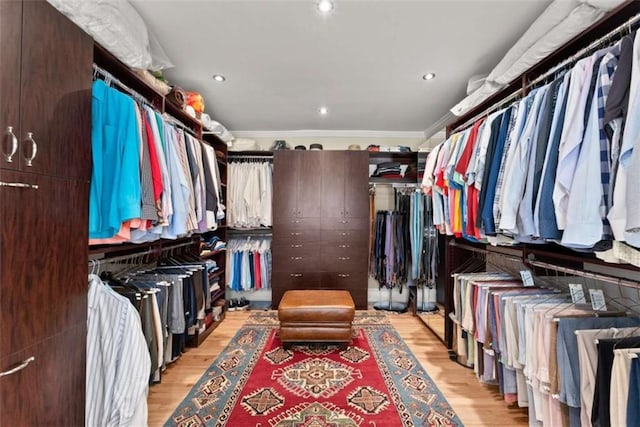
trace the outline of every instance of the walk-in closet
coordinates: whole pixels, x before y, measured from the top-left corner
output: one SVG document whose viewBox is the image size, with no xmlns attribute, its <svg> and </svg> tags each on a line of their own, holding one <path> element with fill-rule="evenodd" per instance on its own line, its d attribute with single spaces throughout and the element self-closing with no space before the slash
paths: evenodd
<svg viewBox="0 0 640 427">
<path fill-rule="evenodd" d="M 231 426 L 431 426 L 634 427 L 640 425 L 640 150 L 640 4 L 635 0 L 407 1 L 298 0 L 289 1 L 0 0 L 0 319 L 0 426 Z"/>
</svg>

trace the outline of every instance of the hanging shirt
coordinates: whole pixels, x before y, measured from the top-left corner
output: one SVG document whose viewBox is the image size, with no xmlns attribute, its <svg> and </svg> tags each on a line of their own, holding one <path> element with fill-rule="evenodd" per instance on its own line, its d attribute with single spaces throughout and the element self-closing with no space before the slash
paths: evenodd
<svg viewBox="0 0 640 427">
<path fill-rule="evenodd" d="M 618 45 L 611 49 L 602 59 L 599 66 L 596 85 L 591 103 L 582 144 L 567 205 L 567 221 L 561 244 L 573 247 L 584 248 L 589 248 L 595 245 L 599 240 L 610 240 L 612 236 L 609 225 L 606 219 L 608 203 L 607 199 L 609 192 L 610 156 L 609 143 L 604 127 L 604 106 L 607 98 L 620 51 Z"/>
<path fill-rule="evenodd" d="M 123 222 L 141 217 L 140 142 L 134 101 L 126 95 L 108 86 L 100 80 L 95 80 L 92 89 L 92 159 L 93 165 L 90 189 L 89 224 L 89 238 L 111 238 L 118 232 Z"/>
</svg>

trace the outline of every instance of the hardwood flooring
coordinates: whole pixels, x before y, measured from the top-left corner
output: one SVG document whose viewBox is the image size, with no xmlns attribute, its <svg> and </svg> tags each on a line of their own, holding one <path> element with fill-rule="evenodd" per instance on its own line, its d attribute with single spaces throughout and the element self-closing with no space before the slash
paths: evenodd
<svg viewBox="0 0 640 427">
<path fill-rule="evenodd" d="M 473 371 L 450 361 L 445 347 L 422 323 L 419 319 L 408 313 L 402 314 L 389 313 L 389 318 L 392 324 L 406 342 L 453 408 L 465 426 L 528 426 L 528 421 L 525 409 L 509 409 L 498 393 L 496 388 L 483 385 L 478 382 Z M 246 312 L 229 312 L 223 322 L 200 347 L 190 349 L 162 375 L 162 383 L 151 387 L 148 400 L 149 426 L 161 426 L 242 325 L 250 313 Z"/>
</svg>

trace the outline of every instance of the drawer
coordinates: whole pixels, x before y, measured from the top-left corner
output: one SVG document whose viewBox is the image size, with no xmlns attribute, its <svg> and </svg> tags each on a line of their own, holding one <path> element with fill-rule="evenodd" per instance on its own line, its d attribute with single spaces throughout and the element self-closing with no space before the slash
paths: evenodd
<svg viewBox="0 0 640 427">
<path fill-rule="evenodd" d="M 325 247 L 321 255 L 321 271 L 353 272 L 362 271 L 367 271 L 369 257 L 366 250 L 360 251 L 346 251 L 337 253 L 334 249 L 333 251 Z"/>
<path fill-rule="evenodd" d="M 274 235 L 277 233 L 301 230 L 307 230 L 307 231 L 320 229 L 321 224 L 318 218 L 300 217 L 291 217 L 285 218 L 275 219 L 272 227 Z"/>
<path fill-rule="evenodd" d="M 315 249 L 311 248 L 302 249 L 294 248 L 286 248 L 278 249 L 278 247 L 272 248 L 273 264 L 273 269 L 279 271 L 288 272 L 305 271 L 303 272 L 319 271 L 321 260 L 320 252 L 316 247 Z"/>
<path fill-rule="evenodd" d="M 337 253 L 341 254 L 346 253 L 350 254 L 353 253 L 358 253 L 362 252 L 367 253 L 369 249 L 368 245 L 368 241 L 363 239 L 356 240 L 352 239 L 353 240 L 345 239 L 341 240 L 336 240 L 322 242 L 322 249 L 323 253 Z"/>
<path fill-rule="evenodd" d="M 282 290 L 293 290 L 316 289 L 319 287 L 320 283 L 321 273 L 315 272 L 288 272 L 276 271 L 274 270 L 272 274 L 272 288 Z"/>
<path fill-rule="evenodd" d="M 297 228 L 286 226 L 274 227 L 272 235 L 275 242 L 292 242 L 292 244 L 303 242 L 319 242 L 321 239 L 321 233 L 318 225 L 316 224 L 315 226 L 307 228 Z"/>
<path fill-rule="evenodd" d="M 369 237 L 369 229 L 362 230 L 340 229 L 333 229 L 331 230 L 323 230 L 322 233 L 323 241 L 330 243 L 349 243 L 353 245 L 357 244 L 357 243 L 365 245 L 368 247 Z"/>
<path fill-rule="evenodd" d="M 363 230 L 368 231 L 370 227 L 369 217 L 359 218 L 350 218 L 323 217 L 321 220 L 321 230 Z"/>
</svg>

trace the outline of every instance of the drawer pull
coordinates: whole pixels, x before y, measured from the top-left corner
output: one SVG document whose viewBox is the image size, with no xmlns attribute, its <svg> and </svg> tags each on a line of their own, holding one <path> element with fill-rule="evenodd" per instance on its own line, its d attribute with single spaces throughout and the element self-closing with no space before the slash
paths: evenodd
<svg viewBox="0 0 640 427">
<path fill-rule="evenodd" d="M 36 184 L 19 183 L 11 182 L 4 182 L 0 181 L 0 187 L 10 187 L 17 188 L 34 189 L 38 190 L 38 185 Z"/>
<path fill-rule="evenodd" d="M 291 272 L 290 277 L 298 278 L 303 276 L 303 274 L 301 273 L 292 273 Z"/>
<path fill-rule="evenodd" d="M 293 236 L 299 236 L 303 234 L 300 232 L 291 232 L 293 233 L 289 233 Z"/>
<path fill-rule="evenodd" d="M 346 224 L 350 222 L 347 220 L 342 220 L 340 221 L 342 224 Z"/>
<path fill-rule="evenodd" d="M 300 248 L 304 245 L 300 244 L 292 244 L 291 247 L 294 248 Z"/>
<path fill-rule="evenodd" d="M 351 258 L 349 257 L 338 257 L 339 260 L 348 260 Z"/>
<path fill-rule="evenodd" d="M 291 257 L 291 260 L 301 260 L 304 258 L 302 257 Z"/>
<path fill-rule="evenodd" d="M 11 369 L 3 372 L 0 372 L 0 377 L 1 377 L 13 374 L 26 368 L 29 364 L 35 360 L 35 357 L 31 356 L 25 360 L 19 365 L 14 368 Z"/>
<path fill-rule="evenodd" d="M 338 274 L 339 277 L 344 278 L 350 277 L 350 274 Z"/>
<path fill-rule="evenodd" d="M 339 245 L 339 248 L 348 248 L 351 246 L 349 245 L 341 244 L 343 245 Z"/>
<path fill-rule="evenodd" d="M 302 222 L 301 220 L 293 220 L 292 222 L 296 224 L 298 224 Z"/>
<path fill-rule="evenodd" d="M 13 132 L 13 128 L 12 126 L 8 126 L 6 132 L 6 138 L 8 138 L 11 142 L 11 149 L 9 153 L 5 153 L 4 150 L 4 146 L 3 148 L 3 152 L 5 159 L 6 163 L 12 163 L 13 161 L 12 159 L 16 152 L 18 148 L 18 142 L 17 138 Z"/>
<path fill-rule="evenodd" d="M 31 156 L 29 157 L 24 156 L 28 167 L 32 167 L 32 162 L 35 158 L 37 154 L 37 146 L 36 142 L 33 137 L 33 133 L 28 131 L 26 141 L 31 142 Z"/>
<path fill-rule="evenodd" d="M 339 235 L 342 236 L 348 236 L 351 234 L 348 232 L 340 232 Z"/>
</svg>

